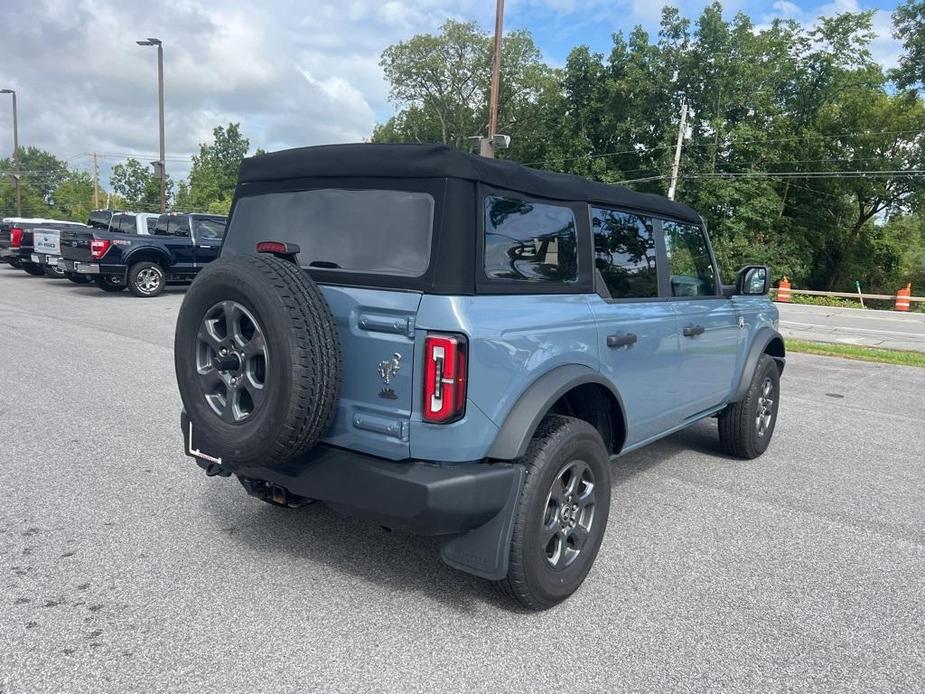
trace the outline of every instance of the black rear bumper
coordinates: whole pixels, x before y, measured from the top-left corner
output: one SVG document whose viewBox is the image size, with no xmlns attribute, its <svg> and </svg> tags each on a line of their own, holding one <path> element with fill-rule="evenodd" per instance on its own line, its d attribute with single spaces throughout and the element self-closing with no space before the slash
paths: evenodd
<svg viewBox="0 0 925 694">
<path fill-rule="evenodd" d="M 280 487 L 295 495 L 324 502 L 341 512 L 368 519 L 385 526 L 424 535 L 463 535 L 445 546 L 442 553 L 445 561 L 457 568 L 489 578 L 499 578 L 506 574 L 513 510 L 522 485 L 523 469 L 519 465 L 507 463 L 437 463 L 418 461 L 397 462 L 321 444 L 304 456 L 279 467 L 234 470 L 252 494 L 255 486 L 246 482 L 258 480 Z M 225 474 L 208 459 L 191 452 L 189 420 L 182 412 L 181 421 L 186 453 L 211 474 Z"/>
</svg>

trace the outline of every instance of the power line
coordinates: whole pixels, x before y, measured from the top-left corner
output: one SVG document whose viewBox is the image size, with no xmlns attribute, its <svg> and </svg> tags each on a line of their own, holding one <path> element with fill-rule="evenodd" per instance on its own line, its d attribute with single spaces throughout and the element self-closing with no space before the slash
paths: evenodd
<svg viewBox="0 0 925 694">
<path fill-rule="evenodd" d="M 925 134 L 925 130 L 919 129 L 845 133 L 829 135 L 822 135 L 814 133 L 805 135 L 781 138 L 769 138 L 745 140 L 728 140 L 717 143 L 710 142 L 686 143 L 686 148 L 701 147 L 710 147 L 727 148 L 759 143 L 773 143 L 811 140 L 823 140 L 880 136 L 885 135 L 895 135 L 913 133 L 920 135 Z M 555 157 L 540 161 L 536 161 L 524 164 L 526 166 L 535 166 L 552 162 L 563 162 L 611 157 L 626 154 L 635 154 L 644 155 L 653 152 L 673 148 L 672 144 L 650 147 L 637 147 L 633 149 L 613 152 L 580 155 L 572 157 Z"/>
</svg>

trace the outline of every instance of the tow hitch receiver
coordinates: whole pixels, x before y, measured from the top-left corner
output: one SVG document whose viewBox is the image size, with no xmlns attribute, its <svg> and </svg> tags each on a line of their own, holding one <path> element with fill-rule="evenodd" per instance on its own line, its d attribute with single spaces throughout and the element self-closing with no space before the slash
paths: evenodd
<svg viewBox="0 0 925 694">
<path fill-rule="evenodd" d="M 291 493 L 288 489 L 278 484 L 272 484 L 265 481 L 239 477 L 241 484 L 250 495 L 272 504 L 289 508 L 299 508 L 314 502 L 316 500 Z"/>
</svg>

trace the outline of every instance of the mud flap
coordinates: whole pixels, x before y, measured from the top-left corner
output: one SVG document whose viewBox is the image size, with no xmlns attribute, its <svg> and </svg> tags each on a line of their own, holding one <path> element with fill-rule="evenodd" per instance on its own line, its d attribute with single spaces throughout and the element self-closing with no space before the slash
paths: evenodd
<svg viewBox="0 0 925 694">
<path fill-rule="evenodd" d="M 524 467 L 514 464 L 515 475 L 507 501 L 501 511 L 491 520 L 475 529 L 454 537 L 445 543 L 441 549 L 441 557 L 446 564 L 458 570 L 490 580 L 502 580 L 507 576 L 515 513 L 524 482 Z"/>
</svg>

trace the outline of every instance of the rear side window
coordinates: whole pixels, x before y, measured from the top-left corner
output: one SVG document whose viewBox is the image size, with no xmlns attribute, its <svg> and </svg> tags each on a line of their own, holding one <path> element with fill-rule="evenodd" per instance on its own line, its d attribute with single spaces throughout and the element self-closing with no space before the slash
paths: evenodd
<svg viewBox="0 0 925 694">
<path fill-rule="evenodd" d="M 658 296 L 657 252 L 652 220 L 640 215 L 600 208 L 592 208 L 592 227 L 594 240 L 595 266 L 606 284 L 612 298 L 653 298 Z"/>
<path fill-rule="evenodd" d="M 172 236 L 183 237 L 190 237 L 190 224 L 189 217 L 185 215 L 169 217 L 168 234 Z"/>
<path fill-rule="evenodd" d="M 304 267 L 341 271 L 411 277 L 419 277 L 427 271 L 430 260 L 434 213 L 434 199 L 429 193 L 375 189 L 365 190 L 320 189 L 314 190 L 262 194 L 240 198 L 235 205 L 222 254 L 254 255 L 258 241 L 292 242 L 300 246 L 299 263 Z"/>
<path fill-rule="evenodd" d="M 666 248 L 670 269 L 671 296 L 678 297 L 716 296 L 716 276 L 705 236 L 701 228 L 694 225 L 665 221 L 663 227 Z"/>
<path fill-rule="evenodd" d="M 137 234 L 136 219 L 135 215 L 122 215 L 119 224 L 118 231 L 127 234 Z"/>
<path fill-rule="evenodd" d="M 578 278 L 576 220 L 573 211 L 567 207 L 529 201 L 511 197 L 487 196 L 485 202 L 485 274 L 491 279 L 517 280 L 531 282 L 575 282 Z"/>
<path fill-rule="evenodd" d="M 153 233 L 159 235 L 168 235 L 168 229 L 169 215 L 161 215 L 157 217 Z"/>
</svg>

